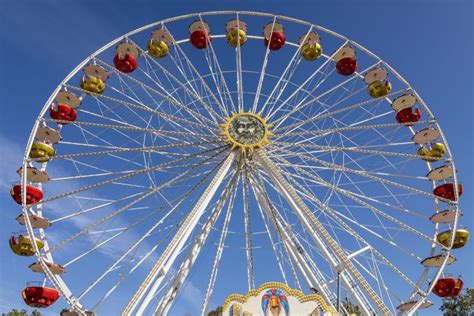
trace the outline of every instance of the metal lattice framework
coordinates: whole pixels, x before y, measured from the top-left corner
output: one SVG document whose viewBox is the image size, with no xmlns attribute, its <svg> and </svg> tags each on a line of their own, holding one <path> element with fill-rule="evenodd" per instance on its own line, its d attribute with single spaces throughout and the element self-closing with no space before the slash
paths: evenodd
<svg viewBox="0 0 474 316">
<path fill-rule="evenodd" d="M 436 120 L 417 92 L 387 63 L 352 40 L 312 23 L 268 13 L 222 11 L 191 14 L 156 22 L 123 35 L 91 54 L 60 83 L 42 109 L 26 146 L 22 170 L 22 188 L 32 183 L 46 194 L 43 201 L 22 207 L 28 236 L 44 240 L 43 249 L 32 243 L 45 277 L 77 313 L 109 311 L 111 304 L 122 310 L 122 315 L 167 314 L 190 280 L 198 276 L 203 294 L 201 316 L 213 309 L 211 298 L 233 293 L 232 283 L 240 289 L 253 289 L 261 283 L 277 279 L 300 290 L 316 289 L 332 308 L 339 308 L 339 291 L 359 305 L 364 314 L 414 313 L 418 308 L 430 306 L 426 298 L 450 261 L 454 233 L 447 247 L 435 238 L 447 226 L 455 232 L 460 215 L 457 172 L 435 179 L 429 175 L 441 167 L 456 171 L 449 147 Z M 48 112 L 62 90 L 77 94 L 81 102 L 74 121 L 49 118 Z M 138 67 L 131 73 L 120 72 L 112 63 L 117 45 L 126 42 L 139 51 Z M 394 99 L 412 95 L 421 111 L 421 119 L 408 124 L 395 121 Z M 79 82 L 87 65 L 99 66 L 107 75 L 104 93 L 87 91 Z M 170 34 L 169 53 L 161 59 L 153 57 L 145 46 L 155 28 Z M 367 76 L 375 70 L 387 73 L 393 89 L 375 98 L 367 93 Z M 335 68 L 338 53 L 348 47 L 356 51 L 359 70 L 342 77 Z M 189 43 L 188 25 L 209 25 L 205 32 L 212 39 L 199 51 Z M 322 55 L 315 61 L 302 58 L 303 44 L 316 32 L 321 38 Z M 286 42 L 280 50 L 273 50 L 260 32 L 267 23 L 271 35 L 283 24 Z M 29 154 L 39 140 L 52 144 L 57 152 L 53 160 L 40 161 Z M 245 25 L 245 44 L 238 40 L 233 48 L 226 41 L 225 22 L 235 21 L 238 29 Z M 436 196 L 432 190 L 444 183 L 454 183 L 454 199 Z M 420 148 L 430 149 L 433 143 L 442 144 L 446 155 L 437 158 L 417 153 Z M 450 223 L 433 223 L 429 217 L 447 209 L 454 215 Z M 29 167 L 48 174 L 48 180 L 37 184 L 28 175 Z M 35 229 L 30 216 L 47 217 L 51 227 Z M 239 146 L 239 141 L 251 142 L 248 135 L 255 129 L 260 133 L 258 146 Z M 60 264 L 68 269 L 67 274 L 53 274 L 50 263 Z M 414 141 L 425 131 L 435 131 L 435 136 L 424 142 Z M 441 253 L 432 267 L 420 263 Z M 28 196 L 23 188 L 22 200 L 25 206 Z"/>
</svg>

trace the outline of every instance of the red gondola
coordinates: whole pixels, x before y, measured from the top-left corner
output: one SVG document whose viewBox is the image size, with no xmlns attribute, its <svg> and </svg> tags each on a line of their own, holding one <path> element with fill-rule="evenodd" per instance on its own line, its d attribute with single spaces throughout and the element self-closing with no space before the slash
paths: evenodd
<svg viewBox="0 0 474 316">
<path fill-rule="evenodd" d="M 43 308 L 48 307 L 54 304 L 59 297 L 59 292 L 55 289 L 47 287 L 39 286 L 32 286 L 31 287 L 29 283 L 22 293 L 22 296 L 26 304 L 32 307 L 39 308 Z"/>
<path fill-rule="evenodd" d="M 40 189 L 33 186 L 27 185 L 26 188 L 26 203 L 27 205 L 36 203 L 42 200 L 43 196 L 43 192 Z M 22 201 L 21 190 L 22 186 L 19 184 L 16 185 L 11 188 L 10 193 L 10 194 L 15 201 L 17 203 L 21 205 L 22 205 Z"/>
<path fill-rule="evenodd" d="M 202 49 L 206 48 L 208 46 L 208 42 L 209 40 L 205 30 L 203 30 L 199 29 L 190 34 L 190 41 L 195 48 Z"/>
<path fill-rule="evenodd" d="M 275 31 L 271 33 L 270 41 L 266 37 L 264 40 L 264 44 L 266 47 L 268 46 L 270 50 L 278 50 L 282 48 L 285 44 L 286 40 L 285 35 L 281 32 L 277 32 Z"/>
<path fill-rule="evenodd" d="M 458 278 L 456 281 L 453 277 L 450 277 L 446 278 L 442 278 L 438 280 L 433 288 L 432 292 L 438 296 L 443 298 L 448 297 L 458 296 L 460 293 L 463 287 L 463 282 L 461 278 Z"/>
<path fill-rule="evenodd" d="M 421 111 L 418 109 L 413 110 L 412 108 L 406 108 L 397 113 L 396 118 L 397 122 L 401 124 L 405 124 L 408 126 L 410 126 L 414 124 L 420 120 L 421 116 Z"/>
<path fill-rule="evenodd" d="M 77 112 L 71 107 L 68 105 L 62 104 L 60 104 L 56 107 L 52 106 L 50 109 L 50 117 L 56 120 L 60 120 L 72 122 L 76 120 L 77 116 Z M 62 124 L 67 124 L 65 123 L 59 123 Z"/>
<path fill-rule="evenodd" d="M 114 57 L 113 61 L 116 68 L 120 71 L 124 73 L 130 73 L 134 71 L 137 68 L 138 64 L 136 58 L 130 54 L 125 54 L 124 58 L 120 58 L 118 54 Z"/>
<path fill-rule="evenodd" d="M 351 56 L 340 59 L 337 63 L 336 68 L 337 72 L 342 75 L 347 76 L 351 75 L 356 71 L 358 66 L 356 58 L 352 56 Z"/>
<path fill-rule="evenodd" d="M 452 183 L 448 183 L 440 185 L 433 190 L 433 194 L 438 197 L 446 199 L 453 201 L 455 200 L 454 184 Z M 461 196 L 463 192 L 463 188 L 461 184 L 458 184 L 458 193 L 459 197 Z"/>
<path fill-rule="evenodd" d="M 210 28 L 208 24 L 204 21 L 200 20 L 196 20 L 189 26 L 190 40 L 191 44 L 196 48 L 198 49 L 202 49 L 207 48 L 211 39 L 210 34 Z"/>
</svg>

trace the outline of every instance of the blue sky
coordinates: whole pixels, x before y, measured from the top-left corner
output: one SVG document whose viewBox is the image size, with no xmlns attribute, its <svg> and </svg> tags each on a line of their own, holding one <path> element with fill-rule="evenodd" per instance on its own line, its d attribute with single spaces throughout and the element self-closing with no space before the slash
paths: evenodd
<svg viewBox="0 0 474 316">
<path fill-rule="evenodd" d="M 287 1 L 184 1 L 177 2 L 167 1 L 60 1 L 11 1 L 3 0 L 0 5 L 0 41 L 1 45 L 0 104 L 2 111 L 0 118 L 0 146 L 3 150 L 0 167 L 0 203 L 4 217 L 0 227 L 0 255 L 2 259 L 0 263 L 0 312 L 5 312 L 14 307 L 23 308 L 20 292 L 25 283 L 35 277 L 26 267 L 30 260 L 14 256 L 8 248 L 7 240 L 11 232 L 19 230 L 15 218 L 19 210 L 8 194 L 9 186 L 18 179 L 15 172 L 21 162 L 23 147 L 38 113 L 54 88 L 73 68 L 93 51 L 121 34 L 146 24 L 169 17 L 193 12 L 217 10 L 247 10 L 268 12 L 290 16 L 309 21 L 340 33 L 355 40 L 383 58 L 408 80 L 423 97 L 440 124 L 449 143 L 464 189 L 461 205 L 465 215 L 462 220 L 463 224 L 472 228 L 474 219 L 471 208 L 473 204 L 472 192 L 474 171 L 472 161 L 473 149 L 473 64 L 472 60 L 473 40 L 473 4 L 469 1 L 358 1 L 292 1 L 290 6 Z M 462 274 L 467 287 L 474 287 L 472 264 L 473 257 L 472 245 L 457 251 L 458 262 L 449 270 L 455 274 Z M 187 287 L 188 296 L 193 297 L 193 288 Z"/>
</svg>

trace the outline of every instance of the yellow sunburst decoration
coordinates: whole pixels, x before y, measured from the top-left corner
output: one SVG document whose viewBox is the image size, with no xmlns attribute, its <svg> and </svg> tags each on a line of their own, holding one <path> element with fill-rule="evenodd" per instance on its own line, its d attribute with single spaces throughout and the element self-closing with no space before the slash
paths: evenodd
<svg viewBox="0 0 474 316">
<path fill-rule="evenodd" d="M 225 117 L 225 123 L 221 125 L 222 130 L 221 135 L 225 136 L 225 141 L 231 144 L 231 149 L 240 148 L 243 154 L 248 151 L 251 152 L 258 148 L 262 149 L 264 145 L 270 143 L 268 138 L 275 135 L 268 130 L 271 128 L 272 124 L 267 124 L 267 118 L 262 118 L 260 115 L 249 112 L 232 113 L 232 117 Z"/>
</svg>

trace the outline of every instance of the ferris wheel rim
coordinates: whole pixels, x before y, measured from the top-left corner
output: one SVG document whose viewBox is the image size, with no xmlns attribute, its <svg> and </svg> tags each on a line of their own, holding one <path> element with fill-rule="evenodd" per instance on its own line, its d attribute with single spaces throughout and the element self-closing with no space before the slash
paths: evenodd
<svg viewBox="0 0 474 316">
<path fill-rule="evenodd" d="M 168 22 L 173 22 L 199 16 L 216 15 L 251 15 L 276 18 L 287 21 L 306 25 L 310 26 L 347 41 L 354 46 L 377 59 L 401 81 L 406 85 L 407 90 L 412 91 L 426 112 L 431 116 L 433 125 L 439 130 L 441 138 L 446 147 L 446 151 L 451 164 L 454 170 L 456 170 L 449 146 L 441 128 L 428 107 L 423 100 L 405 79 L 395 71 L 392 67 L 377 56 L 354 41 L 350 40 L 343 36 L 319 26 L 300 20 L 278 15 L 248 11 L 209 11 L 211 12 L 194 13 L 171 18 L 149 24 L 118 37 L 100 48 L 83 61 L 69 74 L 65 78 L 56 88 L 48 99 L 35 122 L 26 147 L 23 160 L 23 174 L 22 181 L 25 188 L 26 186 L 26 170 L 30 162 L 28 155 L 37 130 L 41 122 L 40 118 L 44 116 L 55 96 L 66 84 L 69 80 L 81 70 L 84 66 L 98 55 L 121 41 L 133 35 L 144 31 Z M 45 270 L 50 272 L 46 274 L 53 283 L 58 282 L 56 277 L 49 270 L 49 268 L 44 262 L 44 257 L 39 255 L 39 250 L 36 254 L 40 263 Z M 27 225 L 28 234 L 34 237 L 35 235 L 29 219 L 30 207 L 24 206 L 23 211 Z M 451 252 L 451 248 L 446 251 L 446 256 L 435 277 L 436 281 L 440 277 L 445 265 Z M 457 229 L 459 217 L 457 213 L 453 225 L 453 230 Z M 456 189 L 458 182 L 457 173 L 453 173 L 453 181 Z M 427 295 L 419 300 L 417 304 L 421 305 Z M 433 283 L 427 292 L 428 294 L 433 287 L 435 282 Z M 430 268 L 425 268 L 423 273 L 427 273 Z M 428 169 L 432 171 L 432 166 L 428 165 Z M 434 254 L 434 246 L 430 252 Z M 61 284 L 57 288 L 64 288 Z M 77 305 L 78 302 L 70 301 Z M 458 206 L 455 212 L 459 212 Z M 436 226 L 435 231 L 439 231 Z M 66 298 L 67 294 L 62 296 Z"/>
</svg>

